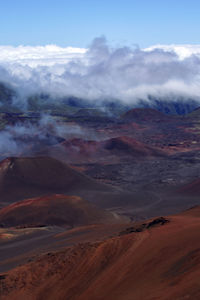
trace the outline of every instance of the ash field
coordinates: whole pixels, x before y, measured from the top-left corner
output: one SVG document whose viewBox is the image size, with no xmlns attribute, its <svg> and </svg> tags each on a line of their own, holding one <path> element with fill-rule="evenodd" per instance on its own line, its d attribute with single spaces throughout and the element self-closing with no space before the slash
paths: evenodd
<svg viewBox="0 0 200 300">
<path fill-rule="evenodd" d="M 57 102 L 48 95 L 39 94 L 29 97 L 25 106 L 19 106 L 15 99 L 17 92 L 3 82 L 0 86 L 0 266 L 0 295 L 1 300 L 20 299 L 57 299 L 90 300 L 174 299 L 199 299 L 200 247 L 199 237 L 200 223 L 200 109 L 197 101 L 173 101 L 153 99 L 151 104 L 143 102 L 133 106 L 118 102 L 110 101 L 101 105 L 91 105 L 91 102 L 75 97 L 64 97 Z"/>
</svg>

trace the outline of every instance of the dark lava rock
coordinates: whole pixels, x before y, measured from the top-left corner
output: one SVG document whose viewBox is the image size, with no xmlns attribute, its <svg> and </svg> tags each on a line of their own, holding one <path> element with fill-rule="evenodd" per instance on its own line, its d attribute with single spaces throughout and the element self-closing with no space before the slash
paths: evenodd
<svg viewBox="0 0 200 300">
<path fill-rule="evenodd" d="M 169 222 L 169 220 L 164 218 L 165 217 L 161 217 L 154 219 L 154 220 L 147 224 L 146 228 L 149 229 L 147 228 L 151 228 L 151 227 L 159 224 L 160 225 L 164 225 L 164 224 Z"/>
<path fill-rule="evenodd" d="M 163 225 L 169 222 L 169 220 L 163 217 L 160 217 L 156 218 L 152 221 L 148 223 L 144 223 L 139 225 L 136 225 L 134 228 L 133 226 L 125 229 L 125 230 L 119 233 L 119 235 L 123 235 L 132 233 L 136 233 L 141 232 L 147 229 L 149 229 L 157 225 Z"/>
</svg>

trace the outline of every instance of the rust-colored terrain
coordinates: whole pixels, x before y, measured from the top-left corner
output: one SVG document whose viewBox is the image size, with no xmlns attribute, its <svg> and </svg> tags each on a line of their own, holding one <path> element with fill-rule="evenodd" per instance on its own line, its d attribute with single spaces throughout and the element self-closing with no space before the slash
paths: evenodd
<svg viewBox="0 0 200 300">
<path fill-rule="evenodd" d="M 108 212 L 102 210 L 96 207 L 91 203 L 85 201 L 79 197 L 75 196 L 69 196 L 57 194 L 49 196 L 36 198 L 20 201 L 5 207 L 0 210 L 0 223 L 2 227 L 11 227 L 15 226 L 22 227 L 54 226 L 67 226 L 70 228 L 77 226 L 92 224 L 105 223 L 110 223 L 114 222 L 119 221 L 120 218 L 115 218 L 115 216 Z"/>
<path fill-rule="evenodd" d="M 1 291 L 2 299 L 91 299 L 115 299 L 124 300 L 139 299 L 143 300 L 160 299 L 199 299 L 200 295 L 199 283 L 200 269 L 200 242 L 199 238 L 200 226 L 200 209 L 198 207 L 179 215 L 147 221 L 144 229 L 140 231 L 144 224 L 132 224 L 131 229 L 122 231 L 112 237 L 101 241 L 84 243 L 56 252 L 50 252 L 23 266 L 1 275 Z"/>
<path fill-rule="evenodd" d="M 200 178 L 200 109 L 184 116 L 166 115 L 151 108 L 137 108 L 114 116 L 89 109 L 83 108 L 73 113 L 67 114 L 54 112 L 52 125 L 48 127 L 42 140 L 36 132 L 33 136 L 13 136 L 18 143 L 23 140 L 23 148 L 14 157 L 12 151 L 0 154 L 2 160 L 0 164 L 0 299 L 5 300 L 67 299 L 76 300 L 159 300 L 200 299 L 200 285 L 199 281 L 200 271 Z M 1 117 L 12 127 L 28 121 L 35 126 L 40 120 L 37 114 L 24 116 L 19 114 L 5 114 Z M 56 130 L 56 126 L 61 126 L 62 130 Z"/>
<path fill-rule="evenodd" d="M 9 202 L 14 202 L 18 200 L 22 200 L 26 198 L 56 193 L 73 193 L 73 191 L 88 190 L 109 190 L 109 188 L 99 183 L 68 166 L 68 165 L 50 157 L 25 157 L 21 158 L 11 157 L 4 160 L 0 163 L 0 190 L 1 198 L 0 203 Z"/>
</svg>

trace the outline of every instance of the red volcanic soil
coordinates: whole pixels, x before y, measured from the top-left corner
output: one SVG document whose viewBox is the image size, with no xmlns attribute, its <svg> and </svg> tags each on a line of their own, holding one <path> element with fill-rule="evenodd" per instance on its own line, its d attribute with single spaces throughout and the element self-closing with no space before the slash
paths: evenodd
<svg viewBox="0 0 200 300">
<path fill-rule="evenodd" d="M 34 261 L 10 271 L 0 276 L 0 291 L 2 300 L 12 300 L 25 299 L 29 300 L 38 299 L 42 300 L 47 299 L 52 300 L 57 299 L 88 300 L 153 300 L 157 299 L 168 300 L 189 299 L 194 300 L 200 299 L 200 288 L 199 284 L 200 272 L 200 241 L 199 237 L 200 227 L 200 209 L 196 208 L 197 212 L 195 214 L 193 209 L 182 214 L 170 217 L 168 222 L 163 225 L 150 222 L 148 224 L 155 224 L 140 232 L 134 232 L 127 230 L 127 234 L 120 235 L 100 242 L 79 244 L 79 245 L 57 252 L 49 253 L 40 257 Z"/>
<path fill-rule="evenodd" d="M 95 155 L 96 158 L 103 154 L 105 157 L 112 154 L 116 154 L 115 152 L 117 151 L 117 154 L 126 154 L 132 155 L 134 154 L 140 156 L 158 155 L 162 153 L 162 152 L 155 148 L 144 144 L 144 143 L 140 142 L 133 138 L 126 136 L 121 136 L 113 138 L 102 141 L 89 141 L 81 139 L 74 139 L 66 141 L 62 144 L 72 153 L 77 152 L 81 157 L 86 156 L 92 159 Z"/>
<path fill-rule="evenodd" d="M 41 150 L 38 154 L 40 155 L 51 156 L 59 159 L 65 162 L 72 163 L 80 163 L 85 162 L 89 163 L 93 161 L 93 159 L 95 160 L 99 159 L 99 151 L 101 148 L 98 141 L 86 140 L 79 138 L 73 138 L 71 139 L 65 140 L 65 141 L 57 145 L 47 147 Z"/>
<path fill-rule="evenodd" d="M 122 118 L 123 120 L 134 121 L 149 121 L 162 120 L 169 119 L 169 117 L 162 113 L 157 110 L 150 108 L 136 108 L 131 110 L 130 110 L 123 115 Z"/>
<path fill-rule="evenodd" d="M 0 193 L 2 202 L 13 202 L 31 197 L 35 197 L 48 194 L 61 193 L 67 193 L 75 190 L 76 192 L 80 190 L 95 190 L 106 189 L 106 187 L 84 175 L 73 169 L 66 164 L 59 161 L 53 158 L 47 157 L 33 157 L 17 158 L 14 157 L 3 160 L 0 164 Z"/>
<path fill-rule="evenodd" d="M 103 162 L 113 162 L 118 161 L 121 156 L 131 156 L 131 158 L 145 157 L 147 158 L 153 156 L 161 156 L 165 155 L 164 151 L 152 146 L 149 146 L 130 137 L 126 136 L 121 136 L 101 141 L 91 141 L 80 139 L 74 139 L 68 140 L 64 142 L 60 145 L 49 149 L 51 155 L 55 155 L 59 157 L 72 163 L 76 163 Z"/>
<path fill-rule="evenodd" d="M 78 151 L 81 154 L 88 155 L 88 156 L 97 151 L 99 143 L 97 141 L 89 140 L 85 140 L 78 138 L 73 138 L 75 139 L 67 140 L 61 144 L 67 148 L 72 148 L 70 149 L 75 151 L 74 152 Z"/>
<path fill-rule="evenodd" d="M 53 150 L 57 150 L 60 155 L 65 157 L 68 161 L 73 162 L 71 161 L 77 162 L 86 161 L 91 162 L 94 158 L 95 160 L 99 157 L 101 150 L 101 143 L 97 141 L 87 140 L 86 140 L 79 138 L 75 138 L 73 139 L 67 140 L 60 145 L 56 147 L 53 148 L 55 149 L 50 149 L 51 151 Z"/>
<path fill-rule="evenodd" d="M 0 210 L 0 224 L 5 227 L 18 226 L 24 226 L 28 227 L 33 226 L 43 226 L 54 225 L 63 226 L 63 225 L 72 227 L 91 224 L 106 223 L 119 222 L 120 218 L 117 219 L 114 215 L 108 212 L 102 210 L 96 207 L 92 204 L 76 196 L 70 196 L 62 195 L 56 194 L 58 195 L 45 196 L 38 198 L 30 199 L 14 203 Z"/>
<path fill-rule="evenodd" d="M 188 184 L 183 186 L 179 189 L 178 190 L 177 192 L 184 195 L 199 196 L 200 194 L 200 179 L 198 179 Z"/>
<path fill-rule="evenodd" d="M 118 137 L 107 140 L 104 144 L 105 149 L 106 149 L 115 153 L 116 151 L 119 155 L 120 152 L 124 154 L 131 155 L 138 157 L 142 156 L 143 157 L 156 156 L 160 156 L 165 154 L 161 151 L 154 147 L 149 146 L 130 137 L 124 136 L 120 136 L 122 137 Z"/>
</svg>

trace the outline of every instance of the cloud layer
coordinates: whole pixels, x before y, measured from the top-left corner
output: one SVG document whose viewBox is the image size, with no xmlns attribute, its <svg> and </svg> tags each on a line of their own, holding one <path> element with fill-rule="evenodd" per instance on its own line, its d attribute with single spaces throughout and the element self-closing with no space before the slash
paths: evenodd
<svg viewBox="0 0 200 300">
<path fill-rule="evenodd" d="M 200 45 L 188 45 L 190 44 L 182 45 L 175 45 L 171 44 L 173 45 L 155 45 L 148 48 L 144 49 L 146 51 L 150 51 L 150 52 L 156 49 L 158 49 L 162 50 L 166 52 L 173 52 L 177 54 L 179 58 L 179 59 L 184 60 L 184 59 L 189 57 L 193 55 L 199 56 L 200 58 Z"/>
<path fill-rule="evenodd" d="M 83 48 L 74 48 L 72 47 L 62 48 L 55 45 L 49 45 L 45 46 L 38 46 L 34 47 L 28 46 L 20 46 L 16 47 L 10 46 L 0 46 L 0 64 L 9 63 L 13 64 L 17 64 L 34 68 L 38 66 L 50 66 L 58 63 L 63 64 L 69 61 L 74 59 L 83 57 L 87 50 Z"/>
<path fill-rule="evenodd" d="M 163 45 L 155 46 L 145 49 L 123 47 L 119 48 L 113 48 L 109 46 L 104 38 L 96 38 L 88 49 L 74 48 L 62 48 L 52 45 L 41 47 L 30 47 L 20 46 L 18 47 L 0 46 L 0 81 L 8 83 L 14 86 L 19 92 L 21 99 L 25 100 L 27 95 L 43 92 L 51 94 L 53 97 L 74 96 L 93 101 L 112 99 L 118 99 L 128 103 L 135 103 L 139 99 L 148 100 L 149 95 L 161 98 L 170 99 L 182 97 L 186 99 L 189 98 L 200 100 L 200 46 L 182 45 Z"/>
</svg>

